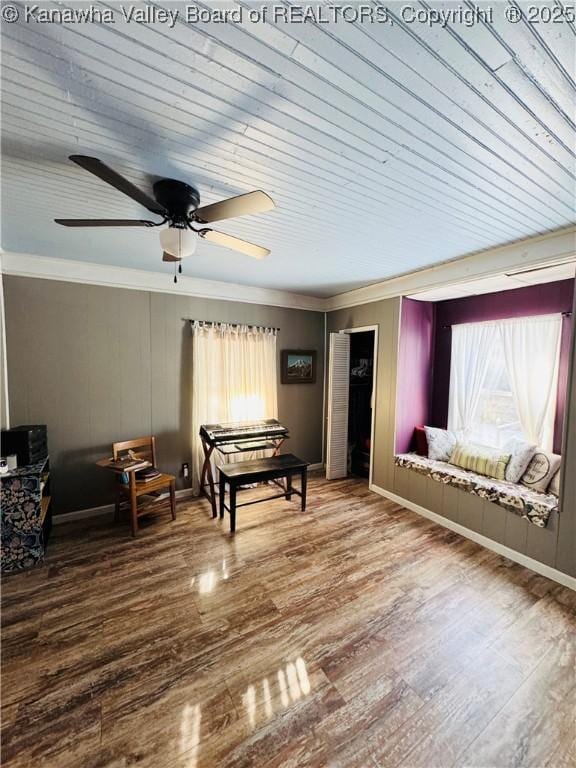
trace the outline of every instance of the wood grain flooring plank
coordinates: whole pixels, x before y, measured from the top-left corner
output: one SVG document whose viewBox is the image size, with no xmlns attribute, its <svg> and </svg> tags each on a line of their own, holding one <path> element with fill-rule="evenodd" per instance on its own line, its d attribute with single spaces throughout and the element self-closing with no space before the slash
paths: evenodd
<svg viewBox="0 0 576 768">
<path fill-rule="evenodd" d="M 330 482 L 312 475 L 306 513 L 283 500 L 240 509 L 237 534 L 230 536 L 227 521 L 213 520 L 206 500 L 180 501 L 176 522 L 162 513 L 144 520 L 139 536 L 132 540 L 125 520 L 116 526 L 108 515 L 55 527 L 46 563 L 36 570 L 4 578 L 2 594 L 2 766 L 57 768 L 299 768 L 510 768 L 572 768 L 575 743 L 569 727 L 574 688 L 576 594 L 367 490 L 366 482 L 350 479 Z"/>
<path fill-rule="evenodd" d="M 471 766 L 500 765 L 536 768 L 547 765 L 556 766 L 551 760 L 556 753 L 560 763 L 565 761 L 573 749 L 574 733 L 574 715 L 576 708 L 576 635 L 572 632 L 566 632 L 559 636 L 531 675 L 529 675 L 503 708 L 495 714 L 486 728 L 471 744 L 462 758 L 464 764 Z"/>
<path fill-rule="evenodd" d="M 496 655 L 486 654 L 474 668 L 469 668 L 453 678 L 450 684 L 443 687 L 440 695 L 434 695 L 396 734 L 396 738 L 390 739 L 377 756 L 378 763 L 388 766 L 402 766 L 409 765 L 415 768 L 443 768 L 454 765 L 459 761 L 459 756 L 473 739 L 482 732 L 493 716 L 511 697 L 523 680 L 521 668 Z"/>
</svg>

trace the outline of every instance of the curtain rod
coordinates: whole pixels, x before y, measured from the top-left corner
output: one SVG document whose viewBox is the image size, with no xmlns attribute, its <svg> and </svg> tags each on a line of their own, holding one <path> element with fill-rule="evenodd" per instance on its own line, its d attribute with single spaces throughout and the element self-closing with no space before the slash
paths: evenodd
<svg viewBox="0 0 576 768">
<path fill-rule="evenodd" d="M 280 331 L 279 327 L 266 326 L 247 323 L 229 322 L 224 321 L 204 320 L 200 320 L 188 318 L 182 318 L 182 320 L 191 324 L 195 322 L 211 324 L 216 325 L 226 325 L 230 326 L 235 327 L 245 326 L 249 328 L 262 329 L 267 330 Z"/>
<path fill-rule="evenodd" d="M 558 313 L 559 314 L 563 317 L 572 317 L 572 311 L 565 311 Z M 451 329 L 453 325 L 442 325 L 441 328 L 443 330 Z M 502 320 L 511 319 L 521 319 L 521 317 L 517 318 L 502 318 Z M 532 317 L 537 317 L 538 315 L 534 316 L 529 316 Z M 493 321 L 497 323 L 497 320 Z M 549 313 L 552 314 L 556 314 L 554 313 Z M 486 322 L 490 322 L 492 321 L 488 321 Z M 484 321 L 479 321 L 482 322 Z"/>
</svg>

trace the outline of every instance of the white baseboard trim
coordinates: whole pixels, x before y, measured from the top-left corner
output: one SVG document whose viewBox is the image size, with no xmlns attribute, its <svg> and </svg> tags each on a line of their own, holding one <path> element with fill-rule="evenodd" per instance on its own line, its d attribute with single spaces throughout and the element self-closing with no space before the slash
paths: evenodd
<svg viewBox="0 0 576 768">
<path fill-rule="evenodd" d="M 57 525 L 80 520 L 114 513 L 114 504 L 100 506 L 54 515 L 52 520 L 53 525 Z M 176 498 L 179 500 L 194 496 L 191 488 L 176 490 Z M 325 464 L 321 462 L 308 465 L 308 471 L 322 470 Z M 168 494 L 164 494 L 161 498 L 168 497 Z"/>
<path fill-rule="evenodd" d="M 53 525 L 57 525 L 75 521 L 114 513 L 114 504 L 100 506 L 54 515 L 52 519 Z M 187 498 L 193 495 L 191 488 L 176 490 L 176 498 L 179 500 Z M 159 497 L 158 500 L 162 500 L 167 499 L 169 494 L 167 493 Z"/>
<path fill-rule="evenodd" d="M 105 504 L 101 507 L 90 507 L 87 509 L 79 509 L 72 512 L 64 512 L 59 515 L 54 515 L 52 522 L 53 525 L 61 525 L 64 523 L 70 523 L 76 520 L 85 520 L 90 517 L 99 517 L 102 515 L 110 515 L 114 513 L 114 504 Z M 176 499 L 185 499 L 193 496 L 192 488 L 181 488 L 176 494 Z M 319 469 L 324 469 L 324 463 L 320 462 L 316 464 L 310 464 L 308 468 L 309 473 Z M 158 500 L 168 498 L 168 494 L 164 493 Z"/>
<path fill-rule="evenodd" d="M 99 517 L 102 515 L 110 515 L 114 513 L 114 504 L 106 504 L 101 507 L 90 507 L 87 509 L 79 509 L 73 512 L 64 512 L 59 515 L 54 515 L 52 522 L 53 525 L 61 525 L 64 523 L 70 523 L 76 520 L 85 520 L 90 517 Z M 191 488 L 181 488 L 176 494 L 176 499 L 185 499 L 194 495 Z M 309 473 L 319 469 L 324 469 L 324 463 L 321 461 L 316 464 L 310 464 L 308 468 Z M 164 493 L 159 499 L 168 498 L 168 494 Z"/>
<path fill-rule="evenodd" d="M 408 500 L 401 497 L 374 484 L 369 485 L 370 490 L 424 517 L 469 539 L 480 545 L 564 586 L 576 591 L 576 579 L 560 571 L 503 545 L 495 541 Z"/>
<path fill-rule="evenodd" d="M 64 513 L 53 515 L 52 520 L 52 525 L 58 525 L 79 520 L 114 513 L 114 504 L 96 507 L 90 508 Z"/>
</svg>

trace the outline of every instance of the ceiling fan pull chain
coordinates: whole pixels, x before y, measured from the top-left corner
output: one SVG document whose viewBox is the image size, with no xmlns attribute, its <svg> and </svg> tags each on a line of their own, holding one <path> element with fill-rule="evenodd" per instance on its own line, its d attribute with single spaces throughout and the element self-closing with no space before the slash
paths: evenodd
<svg viewBox="0 0 576 768">
<path fill-rule="evenodd" d="M 180 264 L 178 264 L 178 273 L 181 274 L 182 274 L 182 265 Z"/>
</svg>

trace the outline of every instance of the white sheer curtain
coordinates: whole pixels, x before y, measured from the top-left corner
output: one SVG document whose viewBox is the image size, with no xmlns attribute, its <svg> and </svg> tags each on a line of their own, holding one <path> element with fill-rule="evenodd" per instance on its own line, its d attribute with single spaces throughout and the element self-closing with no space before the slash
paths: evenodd
<svg viewBox="0 0 576 768">
<path fill-rule="evenodd" d="M 448 429 L 456 431 L 464 431 L 466 438 L 470 435 L 481 395 L 491 368 L 491 355 L 498 332 L 496 325 L 489 323 L 471 323 L 452 326 L 452 336 L 448 420 Z"/>
<path fill-rule="evenodd" d="M 552 450 L 554 434 L 558 379 L 559 355 L 561 336 L 561 315 L 530 317 L 504 321 L 498 323 L 503 345 L 507 372 L 523 432 L 528 440 L 547 450 Z"/>
<path fill-rule="evenodd" d="M 452 344 L 448 420 L 448 429 L 463 430 L 467 438 L 501 447 L 509 436 L 516 434 L 546 450 L 552 450 L 556 409 L 562 317 L 559 314 L 456 325 L 452 327 Z"/>
<path fill-rule="evenodd" d="M 206 323 L 195 321 L 192 325 L 193 351 L 192 404 L 193 490 L 198 494 L 200 474 L 204 456 L 199 436 L 200 425 L 209 423 L 234 422 L 267 418 L 277 418 L 277 376 L 276 329 L 217 323 Z M 240 458 L 233 455 L 227 457 L 227 462 L 247 459 L 240 454 Z M 213 455 L 218 464 L 218 454 L 216 450 Z"/>
</svg>

